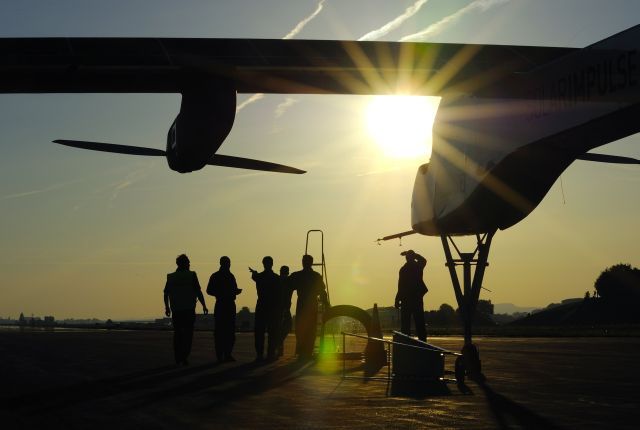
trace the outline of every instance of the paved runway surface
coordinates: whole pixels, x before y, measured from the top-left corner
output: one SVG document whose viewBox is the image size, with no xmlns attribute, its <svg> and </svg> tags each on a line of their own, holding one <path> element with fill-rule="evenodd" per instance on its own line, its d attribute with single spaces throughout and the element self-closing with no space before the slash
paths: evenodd
<svg viewBox="0 0 640 430">
<path fill-rule="evenodd" d="M 452 383 L 446 391 L 415 387 L 407 388 L 383 382 L 341 379 L 342 363 L 333 361 L 315 364 L 300 364 L 293 359 L 294 338 L 289 337 L 284 358 L 271 364 L 253 364 L 253 336 L 239 333 L 235 351 L 236 363 L 215 364 L 212 334 L 204 332 L 196 333 L 189 367 L 172 366 L 171 333 L 146 331 L 21 331 L 17 330 L 0 330 L 0 427 L 4 429 L 56 428 L 121 430 L 125 429 L 324 428 L 640 428 L 640 374 L 637 369 L 640 358 L 640 338 L 477 338 L 487 384 L 469 383 L 470 393 L 463 393 Z M 459 350 L 462 344 L 461 337 L 430 338 L 438 346 Z"/>
</svg>

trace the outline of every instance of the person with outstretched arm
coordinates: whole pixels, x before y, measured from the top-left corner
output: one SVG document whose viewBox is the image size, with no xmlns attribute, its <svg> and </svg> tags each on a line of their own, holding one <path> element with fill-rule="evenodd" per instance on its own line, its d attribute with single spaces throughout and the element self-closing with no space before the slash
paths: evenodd
<svg viewBox="0 0 640 430">
<path fill-rule="evenodd" d="M 263 361 L 264 355 L 265 331 L 268 335 L 267 360 L 271 361 L 277 358 L 277 349 L 280 343 L 280 338 L 279 331 L 282 317 L 281 306 L 280 277 L 272 271 L 273 265 L 273 259 L 269 256 L 265 256 L 262 260 L 264 270 L 259 272 L 249 267 L 252 274 L 252 280 L 256 283 L 257 297 L 255 312 L 254 339 L 256 354 L 256 361 Z"/>
<path fill-rule="evenodd" d="M 235 300 L 237 295 L 241 293 L 242 289 L 238 289 L 235 277 L 230 270 L 231 262 L 230 257 L 224 256 L 220 258 L 220 269 L 211 275 L 207 288 L 207 294 L 215 297 L 216 301 L 214 311 L 214 321 L 215 325 L 214 332 L 216 355 L 219 363 L 236 361 L 232 354 L 235 341 L 235 333 L 236 309 Z"/>
</svg>

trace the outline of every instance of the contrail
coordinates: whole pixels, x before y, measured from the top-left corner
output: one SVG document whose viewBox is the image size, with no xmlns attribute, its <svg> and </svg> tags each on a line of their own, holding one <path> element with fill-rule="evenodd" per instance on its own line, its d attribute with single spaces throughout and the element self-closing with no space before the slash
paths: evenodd
<svg viewBox="0 0 640 430">
<path fill-rule="evenodd" d="M 288 108 L 289 108 L 299 102 L 297 101 L 299 100 L 289 97 L 287 97 L 284 102 L 280 103 L 277 107 L 275 111 L 275 117 L 278 118 L 282 116 Z"/>
<path fill-rule="evenodd" d="M 417 0 L 414 4 L 406 8 L 403 13 L 381 27 L 378 28 L 367 33 L 358 39 L 360 41 L 369 41 L 376 40 L 401 26 L 404 22 L 416 14 L 428 0 Z M 287 101 L 290 100 L 294 101 L 296 99 L 289 99 L 278 106 L 276 110 L 276 118 L 281 117 L 289 107 L 291 107 L 294 103 Z"/>
<path fill-rule="evenodd" d="M 408 19 L 417 13 L 428 0 L 418 0 L 412 5 L 407 8 L 404 13 L 400 15 L 391 21 L 379 28 L 375 30 L 371 31 L 358 39 L 360 41 L 367 41 L 376 40 L 394 30 L 404 23 Z"/>
<path fill-rule="evenodd" d="M 109 207 L 112 207 L 114 202 L 122 191 L 129 187 L 135 183 L 146 177 L 148 171 L 156 162 L 151 162 L 144 165 L 140 168 L 130 173 L 122 180 L 114 184 L 113 185 L 113 189 L 109 203 Z"/>
<path fill-rule="evenodd" d="M 426 38 L 434 35 L 440 32 L 447 26 L 464 15 L 474 10 L 479 9 L 483 12 L 493 7 L 511 1 L 509 0 L 476 0 L 452 14 L 445 17 L 420 32 L 405 36 L 400 39 L 400 41 L 422 41 Z"/>
<path fill-rule="evenodd" d="M 6 195 L 0 197 L 0 201 L 13 199 L 18 198 L 26 197 L 28 196 L 40 194 L 59 189 L 67 185 L 79 182 L 77 179 L 73 181 L 69 181 L 49 186 L 44 188 L 12 194 Z"/>
<path fill-rule="evenodd" d="M 133 184 L 135 182 L 131 179 L 129 179 L 132 175 L 128 175 L 126 179 L 116 184 L 115 183 L 114 189 L 112 195 L 109 202 L 113 202 L 118 196 L 120 192 L 121 191 L 127 188 Z"/>
<path fill-rule="evenodd" d="M 285 35 L 282 39 L 290 39 L 292 38 L 302 31 L 303 28 L 321 12 L 324 6 L 325 0 L 320 0 L 314 12 L 299 22 L 290 32 Z M 263 98 L 265 94 L 261 93 L 256 93 L 236 107 L 236 114 L 244 108 L 249 105 Z"/>
<path fill-rule="evenodd" d="M 297 35 L 304 27 L 322 11 L 325 0 L 320 0 L 315 11 L 310 15 L 298 23 L 288 34 L 283 37 L 283 39 L 290 39 Z"/>
<path fill-rule="evenodd" d="M 263 93 L 256 93 L 236 107 L 236 114 L 242 109 L 248 105 L 253 103 L 263 98 L 266 95 Z"/>
</svg>

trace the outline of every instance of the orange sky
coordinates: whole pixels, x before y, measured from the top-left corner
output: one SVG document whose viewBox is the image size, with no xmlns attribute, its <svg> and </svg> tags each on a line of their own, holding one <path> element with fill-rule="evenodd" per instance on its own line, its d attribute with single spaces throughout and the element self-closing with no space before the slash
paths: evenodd
<svg viewBox="0 0 640 430">
<path fill-rule="evenodd" d="M 273 255 L 276 268 L 283 264 L 299 270 L 307 229 L 323 228 L 332 304 L 392 305 L 403 250 L 412 248 L 429 258 L 425 278 L 430 290 L 424 301 L 428 309 L 455 302 L 439 238 L 415 236 L 377 246 L 375 238 L 410 229 L 410 199 L 415 172 L 427 157 L 393 158 L 377 141 L 367 125 L 367 110 L 374 98 L 361 96 L 304 96 L 268 95 L 242 109 L 220 153 L 273 161 L 309 170 L 306 175 L 296 177 L 212 167 L 184 176 L 169 170 L 164 161 L 63 148 L 49 143 L 56 138 L 83 139 L 161 148 L 180 103 L 178 95 L 0 95 L 0 123 L 3 129 L 0 175 L 2 296 L 0 316 L 18 317 L 19 313 L 64 317 L 135 318 L 163 316 L 162 290 L 166 273 L 173 270 L 176 254 L 187 252 L 204 288 L 221 255 L 229 255 L 242 292 L 237 305 L 255 307 L 256 294 L 247 266 L 259 268 L 262 256 Z M 530 217 L 510 229 L 496 234 L 490 256 L 482 298 L 525 306 L 540 306 L 585 294 L 603 269 L 619 262 L 640 266 L 638 222 L 640 171 L 636 166 L 612 166 L 578 161 L 569 168 Z M 270 20 L 262 20 L 264 3 L 255 3 L 255 10 L 229 5 L 222 16 L 209 6 L 197 5 L 176 15 L 170 3 L 159 6 L 151 20 L 136 5 L 119 4 L 100 14 L 88 6 L 74 9 L 70 19 L 60 10 L 40 11 L 10 10 L 11 6 L 0 6 L 0 36 L 57 35 L 85 36 L 106 35 L 233 37 L 282 37 L 317 8 L 316 1 L 300 2 Z M 623 2 L 602 12 L 598 2 L 563 2 L 506 2 L 484 10 L 471 10 L 431 36 L 433 41 L 574 46 L 584 46 L 637 23 L 638 5 Z M 376 17 L 356 19 L 355 6 L 329 2 L 295 37 L 355 39 L 390 22 L 415 2 L 380 2 Z M 469 1 L 441 2 L 433 0 L 383 38 L 392 41 L 419 31 L 467 6 Z M 640 137 L 633 136 L 601 148 L 597 151 L 640 158 Z M 588 28 L 578 23 L 598 20 L 601 24 Z"/>
</svg>

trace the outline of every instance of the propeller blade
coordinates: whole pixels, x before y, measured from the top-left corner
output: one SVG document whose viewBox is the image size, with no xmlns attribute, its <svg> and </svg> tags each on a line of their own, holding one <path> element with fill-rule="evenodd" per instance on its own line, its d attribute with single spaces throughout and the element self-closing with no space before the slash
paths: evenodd
<svg viewBox="0 0 640 430">
<path fill-rule="evenodd" d="M 296 174 L 303 174 L 307 172 L 305 171 L 288 166 L 264 161 L 225 155 L 216 154 L 209 160 L 208 165 L 221 166 L 246 169 L 272 172 Z"/>
<path fill-rule="evenodd" d="M 69 140 L 55 140 L 52 142 L 59 144 L 72 147 L 97 151 L 134 155 L 155 156 L 165 156 L 165 151 L 159 149 L 138 147 L 125 145 L 112 144 L 96 142 Z"/>
<path fill-rule="evenodd" d="M 577 157 L 577 159 L 589 161 L 609 163 L 624 164 L 640 164 L 640 160 L 633 158 L 629 157 L 609 155 L 603 154 L 590 153 L 586 153 Z"/>
</svg>

